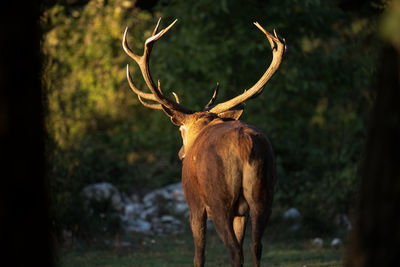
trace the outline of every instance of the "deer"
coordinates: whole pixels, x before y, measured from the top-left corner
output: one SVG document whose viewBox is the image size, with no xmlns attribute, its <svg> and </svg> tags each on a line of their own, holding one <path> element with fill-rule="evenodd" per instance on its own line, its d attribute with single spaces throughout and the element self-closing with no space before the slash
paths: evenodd
<svg viewBox="0 0 400 267">
<path fill-rule="evenodd" d="M 127 55 L 137 63 L 150 93 L 142 91 L 135 86 L 129 71 L 129 63 L 126 67 L 126 75 L 130 88 L 138 97 L 140 103 L 146 107 L 153 109 L 163 110 L 173 124 L 179 127 L 183 143 L 178 155 L 182 163 L 182 185 L 190 213 L 190 223 L 194 244 L 194 258 L 193 262 L 195 267 L 205 266 L 206 224 L 207 218 L 211 219 L 218 235 L 229 252 L 231 265 L 235 267 L 242 266 L 244 261 L 243 250 L 243 242 L 247 222 L 250 217 L 252 230 L 251 253 L 253 266 L 259 266 L 262 252 L 262 237 L 271 213 L 276 177 L 276 165 L 273 150 L 268 138 L 261 130 L 252 125 L 239 120 L 244 108 L 244 102 L 259 95 L 264 87 L 280 66 L 287 49 L 285 39 L 278 37 L 274 29 L 274 34 L 269 33 L 258 23 L 254 21 L 254 25 L 266 35 L 272 50 L 272 61 L 263 75 L 252 87 L 241 94 L 227 101 L 214 105 L 219 89 L 219 83 L 215 88 L 211 98 L 202 111 L 193 111 L 181 104 L 177 94 L 172 93 L 175 99 L 168 98 L 162 91 L 160 80 L 155 84 L 152 78 L 149 65 L 149 60 L 154 43 L 170 30 L 177 21 L 173 21 L 169 26 L 159 31 L 160 18 L 151 36 L 145 41 L 143 55 L 139 56 L 132 51 L 128 44 L 127 37 L 128 27 L 126 27 L 122 40 L 122 46 Z"/>
</svg>

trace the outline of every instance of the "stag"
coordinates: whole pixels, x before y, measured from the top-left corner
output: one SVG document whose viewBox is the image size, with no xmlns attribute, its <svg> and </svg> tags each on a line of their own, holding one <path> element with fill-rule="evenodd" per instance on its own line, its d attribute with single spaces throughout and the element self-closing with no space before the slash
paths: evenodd
<svg viewBox="0 0 400 267">
<path fill-rule="evenodd" d="M 211 99 L 205 107 L 203 111 L 195 112 L 181 104 L 177 95 L 173 93 L 175 101 L 164 95 L 161 89 L 160 81 L 155 85 L 150 72 L 149 59 L 154 43 L 170 30 L 177 20 L 164 29 L 158 32 L 160 19 L 151 36 L 145 42 L 143 56 L 138 56 L 129 48 L 127 38 L 128 27 L 124 32 L 122 43 L 124 51 L 137 63 L 150 93 L 141 91 L 134 85 L 127 65 L 126 74 L 130 87 L 144 106 L 154 109 L 162 109 L 170 118 L 172 123 L 180 127 L 183 144 L 179 152 L 179 157 L 182 161 L 182 185 L 190 212 L 190 221 L 195 247 L 194 266 L 204 266 L 205 259 L 204 254 L 205 249 L 206 219 L 211 219 L 219 236 L 229 251 L 232 266 L 243 266 L 243 251 L 242 247 L 247 220 L 250 216 L 252 233 L 251 251 L 253 266 L 259 266 L 262 249 L 261 239 L 271 212 L 276 174 L 275 160 L 270 142 L 264 133 L 254 126 L 238 120 L 243 111 L 242 103 L 260 94 L 264 86 L 274 74 L 282 61 L 286 48 L 285 40 L 278 37 L 274 29 L 274 35 L 268 32 L 256 22 L 254 23 L 266 36 L 272 49 L 273 58 L 270 65 L 260 79 L 252 87 L 241 94 L 225 102 L 214 105 L 218 90 L 218 84 Z"/>
</svg>

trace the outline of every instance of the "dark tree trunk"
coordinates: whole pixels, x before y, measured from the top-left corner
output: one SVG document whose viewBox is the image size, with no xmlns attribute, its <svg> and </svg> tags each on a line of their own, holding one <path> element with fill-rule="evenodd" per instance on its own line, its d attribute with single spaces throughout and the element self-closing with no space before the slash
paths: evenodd
<svg viewBox="0 0 400 267">
<path fill-rule="evenodd" d="M 377 96 L 367 140 L 366 155 L 361 175 L 360 189 L 356 216 L 351 234 L 346 260 L 346 266 L 400 266 L 400 159 L 399 155 L 400 151 L 400 52 L 393 47 L 389 46 L 383 50 L 380 72 L 376 86 Z"/>
<path fill-rule="evenodd" d="M 0 12 L 0 173 L 0 266 L 53 266 L 53 262 L 50 241 L 44 168 L 44 151 L 41 76 L 39 14 L 40 16 L 39 4 L 35 1 L 9 1 L 1 3 Z"/>
</svg>

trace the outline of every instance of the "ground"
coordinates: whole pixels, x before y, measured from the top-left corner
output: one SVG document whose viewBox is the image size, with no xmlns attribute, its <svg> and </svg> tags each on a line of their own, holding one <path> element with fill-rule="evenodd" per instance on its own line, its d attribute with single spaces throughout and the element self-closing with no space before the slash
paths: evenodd
<svg viewBox="0 0 400 267">
<path fill-rule="evenodd" d="M 193 246 L 191 235 L 188 233 L 172 236 L 161 236 L 155 237 L 140 235 L 132 235 L 121 237 L 119 241 L 129 242 L 130 246 L 126 247 L 113 248 L 109 245 L 99 246 L 88 246 L 78 243 L 72 246 L 62 248 L 59 252 L 59 267 L 66 267 L 85 266 L 108 267 L 134 266 L 145 267 L 151 267 L 155 266 L 164 267 L 192 266 Z M 325 240 L 323 248 L 316 248 L 311 245 L 311 238 L 287 235 L 280 237 L 280 233 L 271 229 L 265 233 L 263 240 L 264 246 L 262 260 L 262 266 L 297 267 L 342 266 L 342 260 L 344 251 L 344 247 L 332 248 L 328 245 L 332 239 L 331 237 L 322 238 Z M 228 253 L 216 234 L 214 230 L 209 230 L 207 234 L 206 266 L 230 266 L 229 262 Z M 248 229 L 244 244 L 245 266 L 252 266 L 249 246 L 250 238 Z"/>
</svg>

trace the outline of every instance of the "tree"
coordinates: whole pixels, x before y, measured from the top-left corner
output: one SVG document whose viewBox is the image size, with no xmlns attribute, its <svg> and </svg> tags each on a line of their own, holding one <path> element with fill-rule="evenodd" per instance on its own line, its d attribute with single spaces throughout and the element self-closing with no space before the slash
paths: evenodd
<svg viewBox="0 0 400 267">
<path fill-rule="evenodd" d="M 398 2 L 394 1 L 383 17 L 380 30 L 387 43 L 382 51 L 379 74 L 375 87 L 377 95 L 373 111 L 366 144 L 366 155 L 361 173 L 357 208 L 349 246 L 347 250 L 346 266 L 400 266 L 400 216 L 398 212 L 400 204 L 400 169 L 397 156 L 400 149 L 400 110 L 397 102 L 400 97 L 400 56 L 399 27 L 392 27 L 399 24 L 400 12 L 400 6 Z"/>
<path fill-rule="evenodd" d="M 40 10 L 36 1 L 28 1 L 21 10 L 20 2 L 12 2 L 0 9 L 0 99 L 0 159 L 1 163 L 0 196 L 0 212 L 1 216 L 0 229 L 0 238 L 3 244 L 1 251 L 0 265 L 5 266 L 10 265 L 18 267 L 33 265 L 48 267 L 53 266 L 53 252 L 51 246 L 48 215 L 48 201 L 45 172 L 43 114 L 41 81 L 40 34 L 39 20 Z"/>
</svg>

